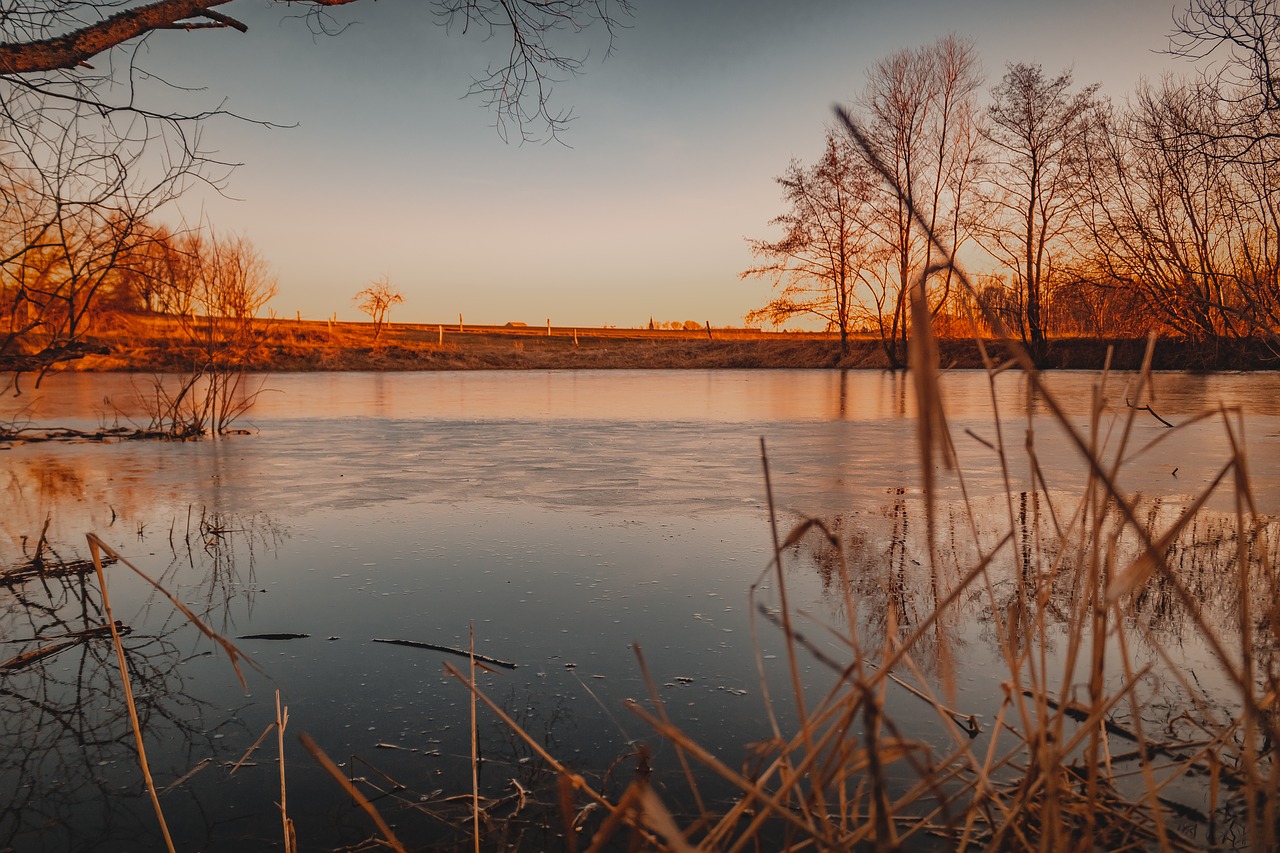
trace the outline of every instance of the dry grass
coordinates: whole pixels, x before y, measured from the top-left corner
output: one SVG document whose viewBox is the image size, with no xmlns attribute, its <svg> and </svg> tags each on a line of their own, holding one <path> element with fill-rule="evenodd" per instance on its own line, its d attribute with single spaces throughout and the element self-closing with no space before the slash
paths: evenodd
<svg viewBox="0 0 1280 853">
<path fill-rule="evenodd" d="M 878 341 L 868 337 L 852 339 L 849 354 L 841 358 L 837 337 L 822 333 L 779 333 L 740 329 L 713 329 L 710 340 L 705 331 L 553 328 L 549 337 L 544 327 L 448 326 L 397 323 L 386 327 L 375 342 L 371 323 L 277 320 L 256 321 L 251 344 L 237 365 L 252 371 L 544 369 L 828 368 L 881 369 L 888 367 Z M 179 323 L 164 316 L 124 317 L 97 332 L 93 340 L 111 350 L 108 355 L 91 355 L 68 365 L 68 369 L 98 371 L 189 372 L 205 364 L 200 350 L 188 344 Z M 1185 342 L 1162 341 L 1152 366 L 1156 369 L 1266 369 L 1278 366 L 1273 356 L 1255 342 L 1218 343 L 1212 349 Z M 1115 369 L 1138 369 L 1145 349 L 1145 341 L 1072 338 L 1049 341 L 1044 363 L 1055 367 L 1096 369 L 1110 347 Z M 939 363 L 944 367 L 982 368 L 983 356 L 971 338 L 938 340 Z M 987 343 L 994 359 L 1006 358 L 1010 349 L 995 339 Z"/>
</svg>

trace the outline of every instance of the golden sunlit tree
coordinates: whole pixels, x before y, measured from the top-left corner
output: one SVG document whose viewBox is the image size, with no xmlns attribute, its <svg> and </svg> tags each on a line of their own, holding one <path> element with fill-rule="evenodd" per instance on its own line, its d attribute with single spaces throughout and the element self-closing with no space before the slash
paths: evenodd
<svg viewBox="0 0 1280 853">
<path fill-rule="evenodd" d="M 193 310 L 192 273 L 195 259 L 194 252 L 201 242 L 199 235 L 177 232 L 166 226 L 144 223 L 138 230 L 138 239 L 119 261 L 112 300 L 123 309 L 145 314 L 154 313 L 178 316 L 190 314 Z"/>
<path fill-rule="evenodd" d="M 1280 171 L 1273 166 L 1280 141 L 1259 136 L 1251 145 L 1252 157 L 1234 157 L 1231 134 L 1253 119 L 1239 114 L 1239 105 L 1220 92 L 1221 83 L 1165 81 L 1141 86 L 1131 106 L 1107 114 L 1108 127 L 1091 144 L 1091 227 L 1094 245 L 1093 259 L 1099 279 L 1122 285 L 1142 300 L 1150 319 L 1179 336 L 1198 341 L 1247 337 L 1261 333 L 1270 339 L 1280 325 L 1277 283 L 1280 272 L 1280 214 L 1273 200 L 1280 191 Z"/>
<path fill-rule="evenodd" d="M 864 134 L 865 155 L 876 160 L 888 180 L 876 182 L 866 225 L 882 246 L 885 262 L 873 270 L 868 289 L 874 303 L 873 320 L 891 368 L 905 367 L 908 330 L 908 295 L 914 279 L 932 267 L 937 252 L 925 229 L 953 251 L 969 240 L 974 213 L 975 192 L 981 163 L 976 96 L 983 80 L 972 42 L 951 35 L 916 50 L 900 50 L 876 62 L 867 73 L 867 84 L 855 107 Z M 950 291 L 953 273 L 947 269 L 928 280 L 933 314 L 942 309 Z"/>
<path fill-rule="evenodd" d="M 268 263 L 245 236 L 220 237 L 211 230 L 187 235 L 183 243 L 187 255 L 186 282 L 181 285 L 189 294 L 191 313 L 177 316 L 186 340 L 185 352 L 191 359 L 191 372 L 182 378 L 156 377 L 149 402 L 152 419 L 151 428 L 182 438 L 227 432 L 232 422 L 250 407 L 263 386 L 249 387 L 247 373 L 254 368 L 271 316 L 262 317 L 278 285 Z"/>
<path fill-rule="evenodd" d="M 817 318 L 840 335 L 841 356 L 847 354 L 851 321 L 859 305 L 856 292 L 871 258 L 868 251 L 873 239 L 864 226 L 871 192 L 870 174 L 843 134 L 829 130 L 822 157 L 810 167 L 794 160 L 778 180 L 788 210 L 770 222 L 785 229 L 781 240 L 748 240 L 757 264 L 742 273 L 741 278 L 768 278 L 779 292 L 769 303 L 745 316 L 748 325 L 764 321 L 777 325 L 791 318 L 807 316 Z"/>
<path fill-rule="evenodd" d="M 10 103 L 0 104 L 0 247 L 0 323 L 0 369 L 12 373 L 11 384 L 22 371 L 35 371 L 42 377 L 53 365 L 102 348 L 88 339 L 96 324 L 95 307 L 99 297 L 114 289 L 120 264 L 144 239 L 143 228 L 148 216 L 173 198 L 188 164 L 179 163 L 147 179 L 138 178 L 132 169 L 140 159 L 139 142 L 126 137 L 79 133 L 98 121 L 90 108 L 78 103 L 58 117 L 69 124 L 60 128 L 56 122 L 25 128 L 3 121 Z"/>
<path fill-rule="evenodd" d="M 373 337 L 376 342 L 392 308 L 396 305 L 403 303 L 404 297 L 392 283 L 389 276 L 384 276 L 357 293 L 354 298 L 355 305 L 360 311 L 370 317 L 373 324 Z"/>
<path fill-rule="evenodd" d="M 1054 270 L 1063 266 L 1064 255 L 1071 250 L 1065 239 L 1087 184 L 1086 154 L 1090 128 L 1096 117 L 1095 84 L 1073 92 L 1070 70 L 1050 80 L 1038 64 L 1010 64 L 1005 75 L 993 91 L 986 134 L 992 148 L 993 214 L 983 232 L 985 246 L 1008 267 L 1021 313 L 1017 327 L 1037 359 L 1043 357 L 1048 322 L 1045 313 Z"/>
</svg>

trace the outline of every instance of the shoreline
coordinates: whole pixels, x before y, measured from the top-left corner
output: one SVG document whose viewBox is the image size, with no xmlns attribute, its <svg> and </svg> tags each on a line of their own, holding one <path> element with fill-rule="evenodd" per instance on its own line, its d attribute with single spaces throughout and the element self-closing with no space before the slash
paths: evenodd
<svg viewBox="0 0 1280 853">
<path fill-rule="evenodd" d="M 848 355 L 842 358 L 835 335 L 726 329 L 692 331 L 552 328 L 464 327 L 464 331 L 437 326 L 398 324 L 384 329 L 376 342 L 370 324 L 278 321 L 263 322 L 252 347 L 222 362 L 252 372 L 315 372 L 444 370 L 673 369 L 889 369 L 878 339 L 851 339 Z M 62 369 L 95 372 L 188 372 L 207 361 L 204 354 L 178 336 L 175 329 L 149 319 L 144 323 L 123 324 L 119 331 L 91 338 L 108 354 L 87 354 Z M 1174 339 L 1158 339 L 1151 367 L 1156 370 L 1215 372 L 1280 369 L 1280 355 L 1258 339 L 1198 343 Z M 1102 369 L 1110 346 L 1112 370 L 1137 370 L 1141 365 L 1147 339 L 1060 338 L 1047 341 L 1043 363 L 1045 369 Z M 970 338 L 938 340 L 942 368 L 981 369 L 984 363 L 976 340 Z M 993 340 L 983 342 L 991 359 L 998 364 L 1007 358 L 1007 346 Z"/>
<path fill-rule="evenodd" d="M 176 317 L 130 316 L 83 340 L 80 352 L 64 360 L 59 369 L 92 372 L 191 372 L 211 362 L 227 369 L 255 372 L 299 372 L 477 370 L 764 369 L 890 369 L 878 339 L 863 336 L 849 340 L 849 353 L 842 357 L 836 335 L 811 332 L 777 332 L 715 327 L 677 330 L 507 326 L 455 326 L 398 323 L 383 327 L 375 339 L 372 323 L 255 319 L 247 329 L 215 330 L 215 338 L 227 334 L 235 343 L 199 345 Z M 1168 338 L 1157 340 L 1152 367 L 1156 370 L 1212 372 L 1280 369 L 1280 347 L 1257 338 L 1200 342 Z M 1046 342 L 1041 362 L 1043 369 L 1102 369 L 1110 349 L 1112 370 L 1138 370 L 1148 341 L 1144 338 L 1056 338 Z M 982 369 L 985 361 L 974 338 L 942 338 L 938 342 L 941 368 Z M 992 362 L 1000 364 L 1008 358 L 1008 346 L 987 338 L 983 343 Z M 197 319 L 195 333 L 209 334 L 204 320 Z"/>
</svg>

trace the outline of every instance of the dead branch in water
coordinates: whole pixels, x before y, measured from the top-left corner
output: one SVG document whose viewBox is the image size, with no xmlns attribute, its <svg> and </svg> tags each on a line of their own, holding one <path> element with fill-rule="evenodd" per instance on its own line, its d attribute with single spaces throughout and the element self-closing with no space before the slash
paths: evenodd
<svg viewBox="0 0 1280 853">
<path fill-rule="evenodd" d="M 516 669 L 518 664 L 480 654 L 472 654 L 468 651 L 448 646 L 417 641 L 398 639 L 388 639 L 374 638 L 373 642 L 397 645 L 432 650 L 451 654 L 466 658 L 473 657 L 476 661 L 508 669 Z"/>
<path fill-rule="evenodd" d="M 1152 409 L 1151 405 L 1137 406 L 1131 403 L 1126 396 L 1125 404 L 1129 408 L 1138 411 L 1144 411 L 1149 413 L 1164 425 L 1169 428 L 1174 428 L 1175 425 L 1162 417 Z"/>
<path fill-rule="evenodd" d="M 104 625 L 54 636 L 35 637 L 24 642 L 32 642 L 56 639 L 61 641 L 23 652 L 5 661 L 0 663 L 0 673 L 14 671 L 25 668 L 35 663 L 53 656 L 66 649 L 93 638 L 112 636 L 112 627 Z M 131 629 L 117 620 L 115 626 L 118 633 L 125 636 L 131 633 Z"/>
</svg>

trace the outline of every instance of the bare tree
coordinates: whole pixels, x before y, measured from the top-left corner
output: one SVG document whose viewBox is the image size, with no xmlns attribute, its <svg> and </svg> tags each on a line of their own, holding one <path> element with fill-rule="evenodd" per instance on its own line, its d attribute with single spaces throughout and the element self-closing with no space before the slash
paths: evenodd
<svg viewBox="0 0 1280 853">
<path fill-rule="evenodd" d="M 1237 277 L 1242 321 L 1252 326 L 1251 332 L 1275 343 L 1280 333 L 1275 263 L 1276 243 L 1280 241 L 1274 197 L 1277 168 L 1280 164 L 1280 10 L 1274 0 L 1189 0 L 1187 11 L 1175 19 L 1175 31 L 1170 40 L 1170 52 L 1201 63 L 1204 84 L 1199 91 L 1213 96 L 1217 121 L 1210 136 L 1200 138 L 1201 147 L 1215 158 L 1231 160 L 1235 176 L 1250 201 L 1242 219 L 1253 233 L 1253 246 L 1239 256 L 1246 262 Z M 1173 143 L 1185 148 L 1191 140 L 1183 136 Z"/>
<path fill-rule="evenodd" d="M 39 110 L 40 97 L 20 95 L 0 102 L 0 241 L 6 248 L 0 256 L 0 291 L 9 326 L 0 339 L 0 366 L 15 373 L 27 370 L 47 371 L 52 364 L 94 348 L 85 338 L 93 326 L 93 305 L 99 293 L 109 289 L 120 260 L 139 242 L 142 222 L 176 195 L 192 172 L 193 160 L 172 151 L 159 158 L 148 153 L 151 132 L 131 121 L 120 122 L 85 103 L 58 102 L 46 115 Z"/>
<path fill-rule="evenodd" d="M 195 262 L 199 255 L 202 241 L 198 232 L 175 232 L 167 226 L 144 223 L 138 230 L 138 239 L 117 265 L 116 287 L 119 292 L 113 294 L 115 304 L 141 312 L 182 316 L 191 314 L 194 309 L 193 281 Z"/>
<path fill-rule="evenodd" d="M 993 90 L 986 138 L 992 143 L 994 161 L 991 179 L 996 191 L 993 198 L 998 214 L 985 231 L 988 248 L 1009 267 L 1022 309 L 1019 326 L 1024 342 L 1029 341 L 1035 358 L 1043 357 L 1047 321 L 1044 315 L 1058 243 L 1066 231 L 1088 174 L 1083 164 L 1090 125 L 1094 116 L 1096 84 L 1071 93 L 1072 75 L 1069 70 L 1052 79 L 1046 78 L 1039 64 L 1010 64 L 1000 84 Z"/>
<path fill-rule="evenodd" d="M 952 35 L 919 49 L 899 51 L 877 62 L 868 73 L 868 81 L 859 103 L 868 151 L 886 171 L 890 181 L 879 183 L 867 225 L 886 250 L 886 262 L 878 269 L 869 292 L 875 305 L 874 318 L 888 361 L 893 368 L 905 366 L 908 329 L 908 296 L 913 278 L 932 266 L 935 248 L 911 211 L 917 211 L 930 231 L 954 250 L 969 238 L 973 197 L 981 161 L 976 99 L 982 78 L 972 43 Z M 932 285 L 933 313 L 940 309 L 950 289 L 951 273 L 947 269 Z"/>
<path fill-rule="evenodd" d="M 1229 156 L 1234 144 L 1227 129 L 1245 127 L 1237 105 L 1219 95 L 1218 84 L 1165 81 L 1157 86 L 1143 85 L 1129 109 L 1110 112 L 1090 146 L 1090 223 L 1097 280 L 1127 289 L 1144 304 L 1150 317 L 1177 335 L 1201 341 L 1263 333 L 1272 338 L 1278 325 L 1280 257 L 1280 174 L 1261 159 Z M 1259 140 L 1254 153 L 1269 155 L 1277 143 Z"/>
<path fill-rule="evenodd" d="M 851 319 L 856 303 L 856 292 L 869 261 L 870 236 L 862 226 L 872 189 L 869 173 L 844 136 L 829 130 L 823 155 L 812 167 L 794 160 L 784 174 L 777 178 L 788 210 L 769 224 L 782 226 L 786 232 L 780 240 L 748 240 L 752 252 L 761 262 L 740 274 L 742 278 L 771 278 L 779 294 L 765 306 L 749 313 L 744 320 L 749 324 L 765 321 L 777 324 L 796 316 L 812 316 L 825 321 L 827 328 L 839 331 L 841 355 L 847 355 Z"/>
<path fill-rule="evenodd" d="M 1188 8 L 1174 19 L 1175 29 L 1170 38 L 1170 53 L 1202 64 L 1204 80 L 1231 109 L 1233 121 L 1218 128 L 1217 141 L 1229 141 L 1229 157 L 1267 156 L 1255 149 L 1265 140 L 1275 140 L 1280 133 L 1277 118 L 1280 114 L 1280 10 L 1274 0 L 1189 0 Z"/>
<path fill-rule="evenodd" d="M 389 276 L 384 276 L 357 293 L 354 298 L 357 308 L 363 313 L 369 316 L 373 324 L 373 337 L 376 342 L 393 306 L 403 303 L 404 297 L 392 283 Z"/>
<path fill-rule="evenodd" d="M 233 421 L 249 409 L 262 387 L 251 387 L 247 374 L 258 361 L 257 355 L 271 318 L 259 316 L 276 293 L 276 281 L 269 266 L 247 238 L 240 236 L 221 238 L 211 232 L 205 237 L 188 239 L 193 313 L 177 317 L 187 341 L 185 350 L 192 362 L 191 372 L 175 382 L 171 376 L 154 379 L 148 404 L 153 418 L 149 428 L 176 437 L 187 438 L 227 432 Z"/>
</svg>

